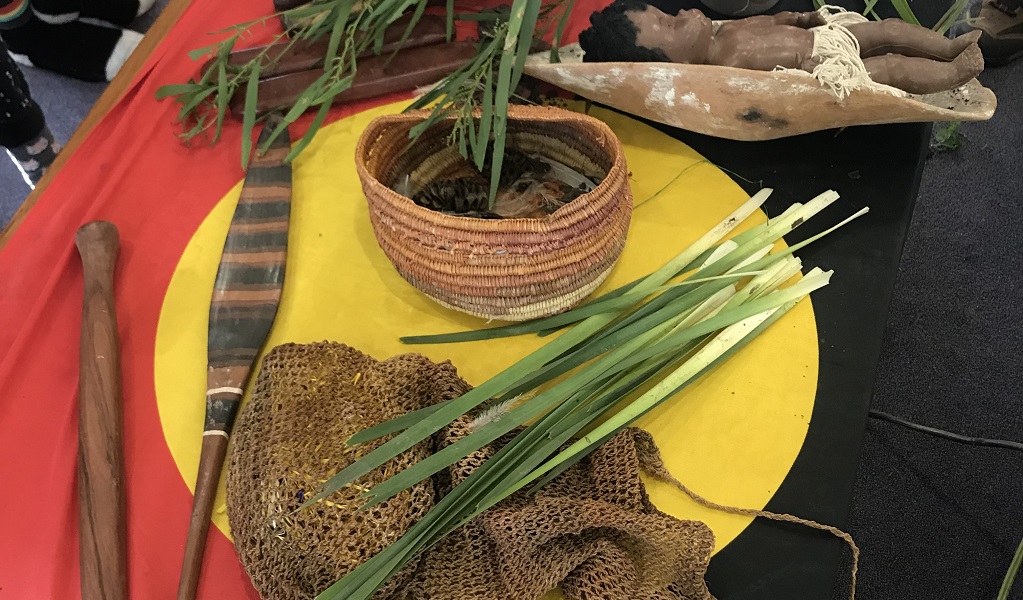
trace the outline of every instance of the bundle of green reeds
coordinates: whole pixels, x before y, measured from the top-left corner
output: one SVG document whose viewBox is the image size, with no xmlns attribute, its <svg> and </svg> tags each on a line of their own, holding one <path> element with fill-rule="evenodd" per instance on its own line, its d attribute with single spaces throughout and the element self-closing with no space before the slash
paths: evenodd
<svg viewBox="0 0 1023 600">
<path fill-rule="evenodd" d="M 454 488 L 403 536 L 322 593 L 320 599 L 367 600 L 387 579 L 445 535 L 525 486 L 540 487 L 621 430 L 732 355 L 814 290 L 827 284 L 832 273 L 813 268 L 795 283 L 790 283 L 802 268 L 792 253 L 867 212 L 865 208 L 837 225 L 793 246 L 775 250 L 775 242 L 834 202 L 839 195 L 829 190 L 805 204 L 796 204 L 777 217 L 722 242 L 727 234 L 761 206 L 771 192 L 764 189 L 656 272 L 568 312 L 535 321 L 479 331 L 404 339 L 408 343 L 457 342 L 528 333 L 549 333 L 568 325 L 573 325 L 544 346 L 459 398 L 408 414 L 356 434 L 348 442 L 356 444 L 386 436 L 393 437 L 332 478 L 310 504 L 320 501 L 343 486 L 356 485 L 358 479 L 464 415 L 473 416 L 472 433 L 365 492 L 366 507 L 382 502 L 510 432 L 522 428 L 501 450 Z M 560 451 L 571 439 L 585 430 L 586 434 Z"/>
<path fill-rule="evenodd" d="M 401 46 L 421 19 L 430 0 L 311 0 L 300 5 L 223 31 L 226 39 L 188 54 L 194 59 L 207 58 L 207 65 L 200 77 L 185 83 L 166 85 L 157 90 L 157 98 L 174 97 L 182 105 L 178 117 L 184 126 L 182 137 L 187 141 L 212 131 L 214 141 L 219 139 L 234 94 L 244 88 L 242 163 L 247 164 L 251 151 L 250 135 L 258 120 L 256 107 L 261 71 L 273 66 L 283 53 L 268 53 L 271 46 L 241 65 L 231 62 L 231 53 L 239 42 L 275 17 L 293 25 L 273 38 L 272 43 L 284 43 L 288 49 L 311 42 L 328 41 L 321 75 L 302 92 L 271 134 L 271 142 L 306 111 L 316 110 L 316 115 L 304 136 L 294 146 L 287 160 L 300 154 L 324 122 L 334 99 L 352 86 L 359 58 L 381 53 L 387 29 L 405 15 L 408 19 Z M 446 0 L 447 39 L 452 40 L 455 20 L 485 21 L 493 23 L 479 42 L 476 57 L 444 79 L 413 103 L 412 109 L 432 107 L 433 115 L 412 132 L 413 138 L 443 118 L 454 116 L 456 121 L 450 141 L 481 170 L 486 160 L 492 161 L 494 173 L 499 173 L 504 155 L 508 108 L 534 40 L 553 30 L 554 58 L 574 0 L 512 0 L 508 12 L 486 11 L 474 14 L 457 14 L 453 0 Z M 490 177 L 490 205 L 495 200 L 499 177 Z"/>
</svg>

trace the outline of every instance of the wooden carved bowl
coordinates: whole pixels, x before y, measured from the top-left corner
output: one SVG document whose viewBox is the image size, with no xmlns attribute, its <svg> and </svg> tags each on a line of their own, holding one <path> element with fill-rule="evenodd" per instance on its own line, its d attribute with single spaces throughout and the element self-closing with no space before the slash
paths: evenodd
<svg viewBox="0 0 1023 600">
<path fill-rule="evenodd" d="M 994 94 L 975 79 L 956 89 L 941 93 L 903 97 L 865 90 L 855 90 L 842 101 L 809 74 L 759 71 L 720 66 L 665 63 L 583 63 L 583 50 L 574 43 L 561 50 L 561 63 L 549 63 L 547 52 L 531 56 L 524 67 L 527 74 L 599 103 L 654 121 L 707 135 L 742 141 L 760 141 L 855 125 L 915 122 L 980 121 L 993 117 L 997 102 Z"/>
<path fill-rule="evenodd" d="M 579 303 L 608 277 L 624 246 L 631 218 L 632 200 L 622 146 L 609 127 L 594 118 L 558 108 L 512 106 L 509 113 L 507 144 L 520 150 L 557 160 L 600 182 L 595 189 L 580 196 L 543 218 L 484 219 L 449 215 L 419 206 L 391 188 L 409 173 L 414 188 L 433 181 L 456 178 L 468 164 L 448 142 L 453 121 L 447 120 L 430 128 L 410 147 L 409 131 L 429 114 L 422 111 L 378 118 L 364 131 L 356 150 L 357 170 L 367 199 L 371 221 L 379 245 L 404 279 L 442 305 L 481 317 L 513 321 L 526 320 L 561 312 Z"/>
</svg>

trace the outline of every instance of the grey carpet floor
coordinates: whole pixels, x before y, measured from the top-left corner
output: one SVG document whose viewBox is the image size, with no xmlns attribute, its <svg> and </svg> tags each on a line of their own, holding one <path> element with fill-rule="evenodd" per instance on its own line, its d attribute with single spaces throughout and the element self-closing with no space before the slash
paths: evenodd
<svg viewBox="0 0 1023 600">
<path fill-rule="evenodd" d="M 1010 66 L 986 71 L 980 79 L 998 95 L 999 107 L 993 120 L 963 127 L 969 138 L 959 151 L 937 154 L 928 160 L 900 267 L 876 382 L 873 407 L 924 424 L 969 435 L 1023 441 L 1023 361 L 1020 351 L 1023 317 L 1020 308 L 1023 229 L 1023 60 Z M 1013 552 L 1023 536 L 1023 457 L 1018 452 L 961 445 L 906 430 L 884 422 L 871 421 L 865 438 L 852 514 L 852 533 L 862 548 L 861 588 L 863 599 L 994 599 Z M 1012 598 L 1023 599 L 1023 579 L 1019 580 Z"/>
<path fill-rule="evenodd" d="M 106 83 L 84 82 L 35 68 L 21 68 L 29 84 L 32 97 L 41 107 L 51 131 L 60 142 L 67 142 L 106 87 Z M 6 224 L 30 191 L 18 169 L 5 152 L 0 151 L 0 225 Z M 157 0 L 152 9 L 134 21 L 129 28 L 141 32 L 146 32 L 159 15 L 168 0 Z"/>
<path fill-rule="evenodd" d="M 1023 332 L 1019 303 L 1023 224 L 1023 148 L 1023 63 L 987 71 L 981 79 L 999 95 L 1000 107 L 992 121 L 963 127 L 969 138 L 959 151 L 934 155 L 928 162 L 901 266 L 876 383 L 875 408 L 937 427 L 973 435 L 1020 440 L 1023 427 L 1020 376 L 1023 370 L 1018 340 Z M 1012 451 L 964 446 L 874 421 L 867 429 L 852 512 L 852 532 L 862 551 L 858 599 L 864 600 L 919 599 L 993 600 L 1015 547 L 1023 535 L 1023 459 Z M 59 138 L 68 139 L 104 87 L 26 68 L 32 90 Z M 12 163 L 0 159 L 0 223 L 6 222 L 28 192 Z M 1022 580 L 1011 598 L 1023 599 Z M 835 598 L 844 597 L 844 590 L 836 588 Z M 144 31 L 147 20 L 135 25 Z"/>
</svg>

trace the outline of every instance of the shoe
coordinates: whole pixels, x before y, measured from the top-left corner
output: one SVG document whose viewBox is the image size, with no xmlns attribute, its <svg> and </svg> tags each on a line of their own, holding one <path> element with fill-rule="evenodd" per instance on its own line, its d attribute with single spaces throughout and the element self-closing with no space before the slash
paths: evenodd
<svg viewBox="0 0 1023 600">
<path fill-rule="evenodd" d="M 30 141 L 17 147 L 5 149 L 21 173 L 27 185 L 33 189 L 53 162 L 62 148 L 48 128 L 44 125 L 42 131 Z"/>
<path fill-rule="evenodd" d="M 108 82 L 114 77 L 142 39 L 142 34 L 128 29 L 106 27 L 80 21 L 75 21 L 62 25 L 52 25 L 35 19 L 17 29 L 4 32 L 3 37 L 12 58 L 20 64 L 44 69 L 85 81 Z"/>
<path fill-rule="evenodd" d="M 979 42 L 986 64 L 990 66 L 999 66 L 1007 64 L 1023 55 L 1023 9 L 1010 7 L 998 0 L 984 0 L 971 11 L 970 26 L 982 32 Z"/>
<path fill-rule="evenodd" d="M 83 0 L 80 16 L 83 20 L 94 20 L 123 28 L 127 27 L 137 18 L 149 11 L 154 6 L 154 0 Z"/>
</svg>

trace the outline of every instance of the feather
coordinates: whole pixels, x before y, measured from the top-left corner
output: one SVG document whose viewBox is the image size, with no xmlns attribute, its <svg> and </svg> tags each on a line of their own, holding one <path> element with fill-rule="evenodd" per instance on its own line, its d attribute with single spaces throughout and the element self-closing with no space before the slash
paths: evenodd
<svg viewBox="0 0 1023 600">
<path fill-rule="evenodd" d="M 536 395 L 536 390 L 518 395 L 508 400 L 491 405 L 476 415 L 474 419 L 468 425 L 470 431 L 475 431 L 491 423 L 498 421 L 511 410 L 523 402 L 530 400 Z"/>
<path fill-rule="evenodd" d="M 551 174 L 572 188 L 579 188 L 587 192 L 593 190 L 596 186 L 593 181 L 565 164 L 555 160 L 539 155 L 532 155 L 531 158 L 547 163 L 551 168 Z"/>
</svg>

